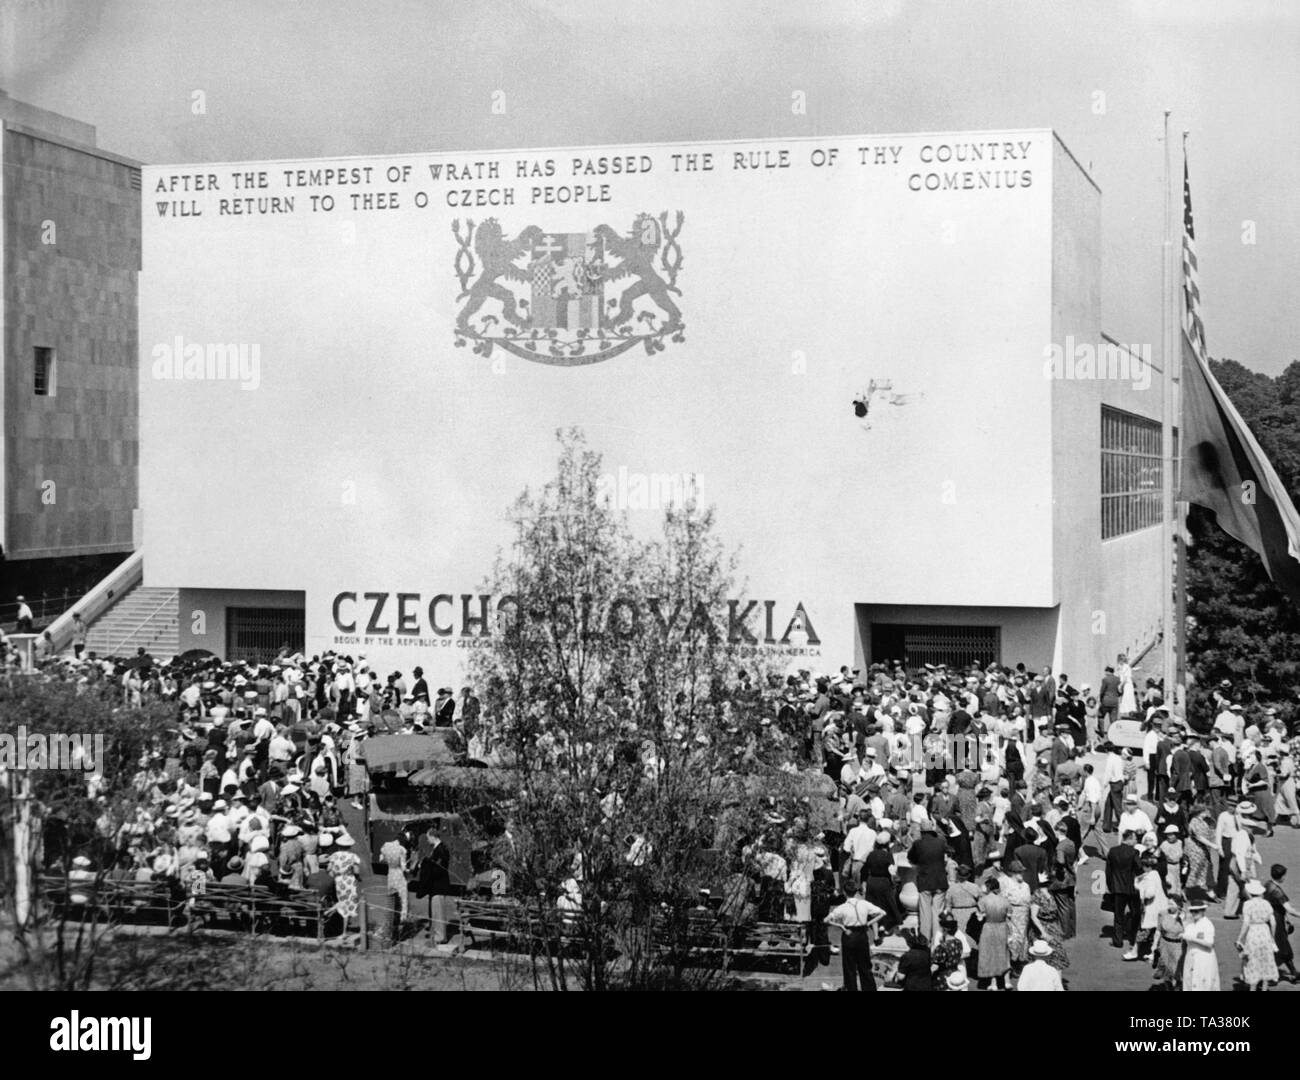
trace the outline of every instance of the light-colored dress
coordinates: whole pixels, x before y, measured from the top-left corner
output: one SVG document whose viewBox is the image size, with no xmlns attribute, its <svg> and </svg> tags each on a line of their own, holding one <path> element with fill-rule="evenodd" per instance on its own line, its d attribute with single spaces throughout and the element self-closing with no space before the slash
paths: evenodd
<svg viewBox="0 0 1300 1080">
<path fill-rule="evenodd" d="M 1275 981 L 1279 978 L 1275 955 L 1276 943 L 1272 922 L 1273 916 L 1272 905 L 1262 897 L 1252 897 L 1244 903 L 1241 910 L 1244 937 L 1242 954 L 1243 978 L 1248 985 L 1256 985 L 1265 981 Z"/>
<path fill-rule="evenodd" d="M 356 873 L 361 864 L 360 857 L 349 851 L 337 851 L 328 859 L 327 870 L 335 880 L 337 899 L 335 911 L 346 920 L 357 917 L 359 913 L 359 894 Z"/>
<path fill-rule="evenodd" d="M 1218 961 L 1214 946 L 1215 940 L 1215 929 L 1210 919 L 1202 916 L 1185 927 L 1183 937 L 1186 949 L 1183 964 L 1183 991 L 1220 991 L 1221 987 Z"/>
<path fill-rule="evenodd" d="M 1120 665 L 1117 672 L 1117 676 L 1122 683 L 1121 698 L 1118 711 L 1121 718 L 1134 714 L 1138 711 L 1138 706 L 1133 682 L 1132 667 L 1126 663 Z"/>
</svg>

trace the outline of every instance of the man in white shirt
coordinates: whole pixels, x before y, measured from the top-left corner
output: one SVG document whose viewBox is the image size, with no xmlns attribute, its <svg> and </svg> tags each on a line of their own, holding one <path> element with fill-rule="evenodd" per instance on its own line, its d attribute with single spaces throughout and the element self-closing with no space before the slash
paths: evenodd
<svg viewBox="0 0 1300 1080">
<path fill-rule="evenodd" d="M 1108 796 L 1105 804 L 1102 828 L 1104 832 L 1111 832 L 1122 811 L 1125 780 L 1123 759 L 1114 744 L 1109 744 L 1109 750 L 1103 768 L 1102 781 L 1108 791 Z"/>
<path fill-rule="evenodd" d="M 1247 882 L 1258 878 L 1257 864 L 1261 859 L 1245 816 L 1255 813 L 1254 804 L 1242 800 L 1237 806 L 1236 829 L 1231 841 L 1230 877 L 1233 887 L 1229 890 L 1232 894 L 1231 898 L 1225 896 L 1223 918 L 1228 919 L 1239 919 L 1245 897 L 1245 886 Z"/>
<path fill-rule="evenodd" d="M 275 728 L 269 719 L 266 708 L 258 706 L 254 711 L 255 721 L 253 727 L 252 734 L 255 741 L 261 743 L 268 743 L 275 733 Z"/>
<path fill-rule="evenodd" d="M 288 737 L 287 729 L 282 725 L 272 737 L 268 747 L 268 761 L 274 764 L 279 764 L 286 769 L 296 752 L 296 745 L 292 739 Z"/>
<path fill-rule="evenodd" d="M 1133 831 L 1140 840 L 1145 837 L 1147 833 L 1154 831 L 1154 827 L 1148 815 L 1139 807 L 1137 797 L 1133 795 L 1129 795 L 1124 798 L 1124 809 L 1119 819 L 1118 831 L 1121 836 L 1127 831 Z"/>
<path fill-rule="evenodd" d="M 1244 723 L 1242 715 L 1242 707 L 1238 705 L 1226 705 L 1214 720 L 1214 730 L 1221 732 L 1231 740 L 1235 746 L 1240 746 L 1244 732 Z"/>
<path fill-rule="evenodd" d="M 1158 750 L 1162 735 L 1162 726 L 1158 724 L 1151 724 L 1144 735 L 1142 747 L 1142 762 L 1147 774 L 1147 795 L 1148 801 L 1157 802 L 1156 778 L 1158 774 Z"/>
<path fill-rule="evenodd" d="M 345 721 L 351 717 L 353 708 L 356 685 L 354 677 L 348 664 L 344 663 L 339 665 L 335 677 L 335 689 L 338 696 L 340 722 Z"/>
<path fill-rule="evenodd" d="M 876 747 L 868 747 L 866 751 L 866 758 L 861 776 L 862 780 L 869 782 L 874 779 L 883 779 L 886 775 L 885 770 L 878 760 Z"/>
<path fill-rule="evenodd" d="M 874 850 L 877 832 L 868 823 L 868 813 L 862 810 L 858 816 L 858 823 L 847 833 L 842 846 L 849 859 L 849 872 L 852 876 L 852 880 L 856 880 L 860 873 L 867 857 Z"/>
<path fill-rule="evenodd" d="M 857 991 L 860 979 L 863 991 L 876 989 L 870 958 L 871 929 L 887 912 L 861 897 L 862 883 L 856 882 L 846 886 L 847 899 L 829 912 L 825 920 L 827 924 L 841 927 L 843 931 L 841 957 L 845 991 Z"/>
<path fill-rule="evenodd" d="M 214 845 L 223 845 L 229 843 L 231 839 L 231 832 L 229 819 L 227 815 L 227 805 L 224 800 L 217 800 L 213 805 L 213 811 L 207 822 L 205 833 L 209 844 Z"/>
<path fill-rule="evenodd" d="M 839 781 L 842 786 L 849 788 L 857 787 L 862 774 L 862 767 L 855 752 L 851 751 L 845 759 L 839 775 Z"/>
</svg>

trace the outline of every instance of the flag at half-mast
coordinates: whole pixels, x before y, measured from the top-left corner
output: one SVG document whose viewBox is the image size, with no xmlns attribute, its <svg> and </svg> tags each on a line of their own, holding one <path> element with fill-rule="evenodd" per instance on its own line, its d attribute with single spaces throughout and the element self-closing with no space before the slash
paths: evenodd
<svg viewBox="0 0 1300 1080">
<path fill-rule="evenodd" d="M 1209 368 L 1201 313 L 1190 189 L 1186 160 L 1184 174 L 1182 381 L 1181 480 L 1179 498 L 1214 512 L 1218 526 L 1260 555 L 1273 582 L 1295 603 L 1300 605 L 1300 516 L 1268 458 Z"/>
</svg>

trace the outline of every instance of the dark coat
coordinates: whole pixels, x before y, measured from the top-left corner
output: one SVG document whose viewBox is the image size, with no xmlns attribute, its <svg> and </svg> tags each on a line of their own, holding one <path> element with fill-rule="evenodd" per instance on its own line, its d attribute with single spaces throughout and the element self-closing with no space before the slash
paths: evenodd
<svg viewBox="0 0 1300 1080">
<path fill-rule="evenodd" d="M 450 852 L 446 844 L 440 841 L 420 862 L 415 889 L 418 898 L 449 894 L 451 885 L 449 872 Z"/>
<path fill-rule="evenodd" d="M 1014 856 L 1025 866 L 1024 879 L 1032 891 L 1046 885 L 1048 878 L 1048 858 L 1046 850 L 1037 844 L 1025 843 L 1014 849 Z"/>
<path fill-rule="evenodd" d="M 1139 854 L 1134 846 L 1120 842 L 1111 848 L 1106 857 L 1106 886 L 1108 892 L 1118 895 L 1136 895 L 1136 880 L 1139 864 Z"/>
<path fill-rule="evenodd" d="M 913 843 L 908 853 L 909 862 L 916 868 L 916 888 L 922 892 L 942 892 L 948 888 L 945 858 L 947 844 L 942 837 L 934 833 L 926 832 Z"/>
</svg>

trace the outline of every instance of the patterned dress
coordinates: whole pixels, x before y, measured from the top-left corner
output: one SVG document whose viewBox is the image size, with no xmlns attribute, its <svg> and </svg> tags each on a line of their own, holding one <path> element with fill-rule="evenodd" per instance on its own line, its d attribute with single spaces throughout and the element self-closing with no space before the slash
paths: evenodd
<svg viewBox="0 0 1300 1080">
<path fill-rule="evenodd" d="M 1185 887 L 1189 889 L 1196 887 L 1212 892 L 1212 885 L 1210 879 L 1210 852 L 1215 847 L 1214 830 L 1203 817 L 1197 817 L 1191 822 L 1189 842 L 1186 847 L 1185 856 L 1187 860 L 1188 872 Z"/>
<path fill-rule="evenodd" d="M 1031 889 L 1026 882 L 1003 878 L 1001 885 L 1001 894 L 1010 906 L 1007 919 L 1008 929 L 1008 949 L 1013 963 L 1025 963 L 1028 959 L 1028 926 L 1031 897 Z"/>
<path fill-rule="evenodd" d="M 1072 940 L 1076 936 L 1077 922 L 1077 904 L 1076 900 L 1077 880 L 1074 864 L 1077 856 L 1075 845 L 1069 839 L 1063 839 L 1058 845 L 1056 856 L 1056 872 L 1049 888 L 1055 908 L 1062 941 Z"/>
<path fill-rule="evenodd" d="M 1031 902 L 1038 907 L 1038 920 L 1044 932 L 1043 938 L 1052 948 L 1052 956 L 1044 958 L 1049 965 L 1061 972 L 1069 967 L 1069 958 L 1063 943 L 1066 936 L 1059 915 L 1059 911 L 1055 896 L 1045 888 L 1040 888 L 1033 893 Z"/>
<path fill-rule="evenodd" d="M 1244 933 L 1242 955 L 1244 980 L 1249 985 L 1256 985 L 1266 981 L 1275 981 L 1279 978 L 1275 955 L 1276 942 L 1271 922 L 1273 914 L 1272 905 L 1262 897 L 1252 897 L 1242 905 L 1241 914 Z"/>
<path fill-rule="evenodd" d="M 359 913 L 359 894 L 356 873 L 361 864 L 361 859 L 350 851 L 339 851 L 331 855 L 327 864 L 327 870 L 335 880 L 337 899 L 334 911 L 346 920 L 356 917 Z"/>
</svg>

